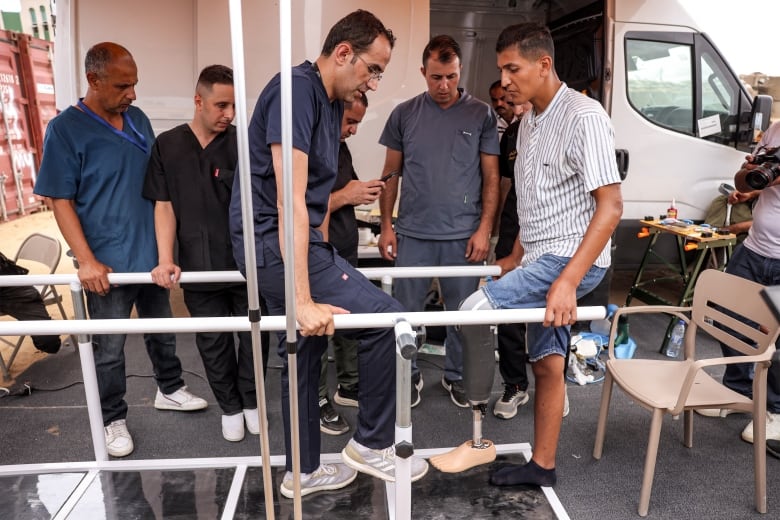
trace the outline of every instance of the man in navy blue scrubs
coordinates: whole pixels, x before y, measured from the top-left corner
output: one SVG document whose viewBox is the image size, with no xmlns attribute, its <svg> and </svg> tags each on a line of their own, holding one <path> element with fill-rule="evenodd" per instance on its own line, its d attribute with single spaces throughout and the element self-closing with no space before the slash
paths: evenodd
<svg viewBox="0 0 780 520">
<path fill-rule="evenodd" d="M 272 315 L 285 314 L 284 266 L 294 269 L 296 314 L 300 332 L 297 342 L 301 485 L 302 494 L 343 488 L 355 479 L 357 470 L 388 481 L 394 481 L 395 350 L 392 329 L 345 330 L 340 334 L 358 340 L 359 406 L 357 430 L 342 453 L 345 464 L 321 464 L 318 391 L 322 355 L 327 347 L 327 336 L 334 333 L 333 313 L 374 313 L 402 311 L 400 304 L 373 285 L 335 251 L 322 232 L 327 229 L 328 201 L 337 176 L 343 102 L 351 102 L 368 90 L 375 90 L 390 58 L 395 38 L 373 14 L 359 9 L 334 24 L 315 63 L 306 61 L 292 69 L 292 130 L 293 222 L 283 221 L 281 107 L 280 75 L 274 77 L 260 95 L 248 128 L 258 281 Z M 291 452 L 286 334 L 279 333 L 279 355 L 286 361 L 282 371 L 282 405 L 288 470 L 279 489 L 283 496 L 294 497 Z M 240 183 L 235 179 L 231 204 L 231 231 L 236 259 L 240 270 L 246 271 L 240 209 Z M 292 226 L 294 233 L 293 258 L 283 259 L 285 226 Z M 412 481 L 427 473 L 427 462 L 415 457 L 412 462 Z"/>
</svg>

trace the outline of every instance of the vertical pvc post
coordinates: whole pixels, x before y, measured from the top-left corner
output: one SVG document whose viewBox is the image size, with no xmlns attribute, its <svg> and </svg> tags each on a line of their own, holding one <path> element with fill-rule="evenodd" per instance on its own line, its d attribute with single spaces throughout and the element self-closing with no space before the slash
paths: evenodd
<svg viewBox="0 0 780 520">
<path fill-rule="evenodd" d="M 383 291 L 387 294 L 392 296 L 393 281 L 392 277 L 388 275 L 384 275 L 381 279 L 381 287 Z"/>
<path fill-rule="evenodd" d="M 415 334 L 410 324 L 405 320 L 400 320 L 395 324 L 396 348 L 396 413 L 395 436 L 395 510 L 396 518 L 411 518 L 411 458 L 414 453 L 412 438 L 411 405 L 411 360 L 417 350 Z"/>
<path fill-rule="evenodd" d="M 255 387 L 260 427 L 260 437 L 266 518 L 270 520 L 274 520 L 274 494 L 271 467 L 264 375 L 262 365 L 262 348 L 260 336 L 260 311 L 254 233 L 251 175 L 248 145 L 248 124 L 246 120 L 246 91 L 241 0 L 231 0 L 229 6 L 236 109 L 236 122 L 238 149 L 239 178 L 241 189 L 241 200 L 249 316 L 251 331 Z"/>
<path fill-rule="evenodd" d="M 100 401 L 94 357 L 93 348 L 90 335 L 84 334 L 78 334 L 78 350 L 82 369 L 82 373 L 92 440 L 96 462 L 104 462 L 108 460 L 105 434 L 103 426 L 102 408 Z M 75 319 L 86 320 L 87 316 L 82 287 L 78 281 L 70 284 Z"/>
<path fill-rule="evenodd" d="M 294 518 L 298 520 L 302 518 L 300 453 L 299 438 L 298 379 L 297 350 L 297 327 L 296 318 L 294 261 L 295 263 L 294 241 L 293 183 L 292 144 L 292 115 L 291 6 L 289 0 L 279 1 L 280 13 L 280 87 L 282 131 L 283 203 L 284 239 L 285 248 L 284 256 L 287 260 L 285 267 L 285 297 L 289 395 L 291 440 L 294 499 Z"/>
</svg>

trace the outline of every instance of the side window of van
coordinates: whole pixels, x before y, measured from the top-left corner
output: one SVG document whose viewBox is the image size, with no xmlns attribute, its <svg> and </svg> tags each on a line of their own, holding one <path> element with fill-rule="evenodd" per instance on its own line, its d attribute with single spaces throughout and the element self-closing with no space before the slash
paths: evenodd
<svg viewBox="0 0 780 520">
<path fill-rule="evenodd" d="M 689 135 L 694 135 L 694 122 L 693 115 L 694 101 L 692 56 L 693 52 L 692 46 L 680 43 L 630 39 L 626 39 L 627 96 L 631 105 L 647 119 L 657 125 Z"/>
<path fill-rule="evenodd" d="M 698 33 L 670 33 L 630 32 L 626 34 L 625 47 L 627 78 L 627 96 L 632 107 L 650 122 L 673 131 L 748 151 L 750 140 L 749 130 L 751 103 L 744 88 L 706 36 Z"/>
</svg>

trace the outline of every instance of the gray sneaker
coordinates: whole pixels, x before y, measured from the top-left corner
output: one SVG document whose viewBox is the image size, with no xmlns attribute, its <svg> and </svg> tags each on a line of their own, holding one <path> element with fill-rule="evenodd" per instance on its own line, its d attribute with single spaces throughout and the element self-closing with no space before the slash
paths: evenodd
<svg viewBox="0 0 780 520">
<path fill-rule="evenodd" d="M 314 472 L 306 474 L 301 474 L 301 496 L 305 496 L 309 494 L 321 491 L 335 490 L 343 488 L 353 482 L 357 476 L 357 472 L 353 469 L 343 464 L 321 464 Z M 294 498 L 294 492 L 293 475 L 290 471 L 286 472 L 280 487 L 280 491 L 283 496 L 287 498 Z"/>
<path fill-rule="evenodd" d="M 505 384 L 505 390 L 503 395 L 495 404 L 493 412 L 495 416 L 507 420 L 512 418 L 517 414 L 517 410 L 519 406 L 523 405 L 529 401 L 529 396 L 527 392 L 521 389 L 519 385 L 515 384 Z"/>
<path fill-rule="evenodd" d="M 373 449 L 366 447 L 359 443 L 352 438 L 342 452 L 342 457 L 346 465 L 356 470 L 389 482 L 395 482 L 395 449 L 394 445 L 384 449 Z M 414 482 L 422 478 L 428 472 L 428 462 L 419 457 L 411 456 L 411 481 Z"/>
</svg>

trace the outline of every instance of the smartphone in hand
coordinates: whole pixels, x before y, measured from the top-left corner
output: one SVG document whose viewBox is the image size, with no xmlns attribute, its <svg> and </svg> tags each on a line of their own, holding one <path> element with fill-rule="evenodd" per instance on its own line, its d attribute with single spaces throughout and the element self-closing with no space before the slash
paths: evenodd
<svg viewBox="0 0 780 520">
<path fill-rule="evenodd" d="M 380 178 L 380 181 L 385 182 L 396 176 L 400 175 L 400 173 L 397 169 Z"/>
</svg>

